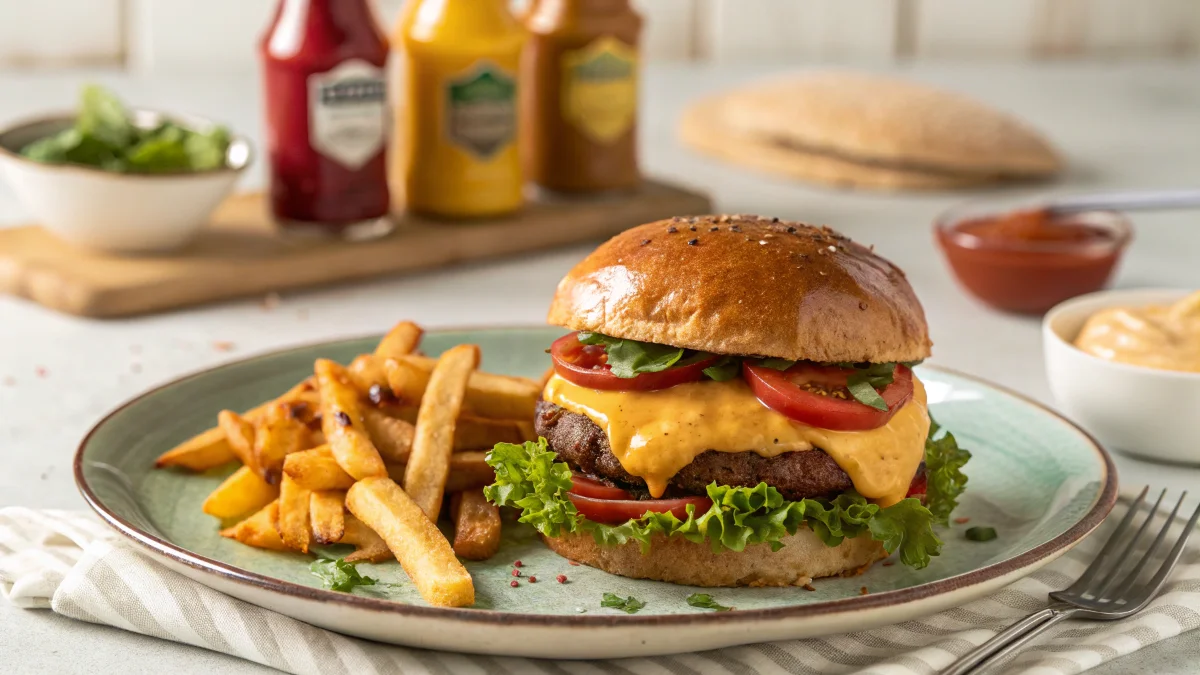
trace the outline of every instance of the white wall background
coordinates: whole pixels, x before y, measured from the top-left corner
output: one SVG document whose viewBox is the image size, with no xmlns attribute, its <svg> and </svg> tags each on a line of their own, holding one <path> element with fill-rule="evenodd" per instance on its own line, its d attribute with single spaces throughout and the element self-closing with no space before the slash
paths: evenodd
<svg viewBox="0 0 1200 675">
<path fill-rule="evenodd" d="M 644 42 L 645 57 L 658 60 L 763 61 L 863 61 L 914 58 L 961 59 L 1004 59 L 1166 57 L 1200 54 L 1200 0 L 633 0 L 647 20 Z M 96 66 L 162 71 L 245 69 L 255 68 L 255 45 L 277 0 L 0 0 L 0 67 L 27 69 Z M 404 0 L 374 0 L 382 22 L 390 29 Z"/>
</svg>

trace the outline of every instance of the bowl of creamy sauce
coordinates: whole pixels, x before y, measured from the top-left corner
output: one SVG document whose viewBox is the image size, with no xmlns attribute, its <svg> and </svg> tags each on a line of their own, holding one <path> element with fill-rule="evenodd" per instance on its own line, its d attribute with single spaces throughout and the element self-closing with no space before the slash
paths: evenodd
<svg viewBox="0 0 1200 675">
<path fill-rule="evenodd" d="M 1170 304 L 1153 304 L 1141 306 L 1118 306 L 1099 310 L 1088 318 L 1074 341 L 1074 345 L 1085 352 L 1106 360 L 1133 365 L 1166 370 L 1200 373 L 1200 291 L 1196 291 Z"/>
<path fill-rule="evenodd" d="M 1192 289 L 1139 289 L 1103 291 L 1074 298 L 1052 308 L 1043 319 L 1043 349 L 1048 383 L 1059 407 L 1109 447 L 1143 457 L 1200 465 L 1200 291 Z"/>
</svg>

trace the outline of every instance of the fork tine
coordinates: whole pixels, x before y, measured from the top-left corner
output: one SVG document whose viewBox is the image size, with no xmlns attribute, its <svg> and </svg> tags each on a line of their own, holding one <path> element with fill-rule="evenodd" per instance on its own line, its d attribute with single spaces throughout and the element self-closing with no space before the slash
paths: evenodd
<svg viewBox="0 0 1200 675">
<path fill-rule="evenodd" d="M 1156 515 L 1167 490 L 1164 488 L 1154 504 L 1150 509 L 1144 520 L 1114 564 L 1098 585 L 1098 590 L 1093 591 L 1095 599 L 1103 599 L 1105 595 L 1118 580 L 1118 575 L 1127 562 L 1133 559 L 1137 544 L 1141 537 L 1147 530 Z"/>
<path fill-rule="evenodd" d="M 1148 484 L 1141 492 L 1126 513 L 1101 550 L 1096 556 L 1093 561 L 1075 583 L 1063 592 L 1082 592 L 1090 584 L 1091 580 L 1104 566 L 1109 552 L 1117 546 L 1119 540 L 1123 537 L 1126 530 L 1147 494 L 1149 489 Z"/>
<path fill-rule="evenodd" d="M 1187 495 L 1187 491 L 1184 491 L 1151 545 L 1144 554 L 1140 556 L 1137 563 L 1111 597 L 1120 599 L 1136 581 L 1145 565 L 1152 557 L 1164 539 L 1175 519 Z"/>
<path fill-rule="evenodd" d="M 1154 577 L 1141 589 L 1144 594 L 1153 597 L 1162 586 L 1181 556 L 1188 540 L 1195 528 L 1196 523 L 1200 515 L 1200 506 L 1198 506 L 1187 523 L 1177 542 L 1168 554 Z"/>
</svg>

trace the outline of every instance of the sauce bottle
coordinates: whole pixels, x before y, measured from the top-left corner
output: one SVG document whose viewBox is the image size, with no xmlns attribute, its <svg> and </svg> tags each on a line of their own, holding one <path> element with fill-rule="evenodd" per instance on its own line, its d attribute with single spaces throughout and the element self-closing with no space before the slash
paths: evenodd
<svg viewBox="0 0 1200 675">
<path fill-rule="evenodd" d="M 532 37 L 524 55 L 522 95 L 526 174 L 533 182 L 547 189 L 570 192 L 592 192 L 634 187 L 640 180 L 637 159 L 638 46 L 643 21 L 627 0 L 539 0 L 524 21 Z"/>
<path fill-rule="evenodd" d="M 402 33 L 406 55 L 405 136 L 405 186 L 407 207 L 415 213 L 448 218 L 468 218 L 498 216 L 518 210 L 523 202 L 523 178 L 518 151 L 517 97 L 519 57 L 527 34 L 510 13 L 504 0 L 409 0 L 416 5 L 406 15 Z"/>
<path fill-rule="evenodd" d="M 368 238 L 385 234 L 391 229 L 386 154 L 388 120 L 385 78 L 388 45 L 366 0 L 281 0 L 271 26 L 260 45 L 265 87 L 271 206 L 273 214 L 285 231 L 307 231 L 353 238 Z"/>
</svg>

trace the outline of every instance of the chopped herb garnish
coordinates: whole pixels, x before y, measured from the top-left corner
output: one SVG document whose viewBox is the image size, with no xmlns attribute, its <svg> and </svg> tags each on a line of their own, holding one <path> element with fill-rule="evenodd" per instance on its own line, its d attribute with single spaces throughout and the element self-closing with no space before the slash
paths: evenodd
<svg viewBox="0 0 1200 675">
<path fill-rule="evenodd" d="M 837 363 L 831 365 L 854 370 L 847 378 L 847 388 L 850 394 L 859 402 L 881 411 L 888 411 L 888 406 L 878 391 L 893 382 L 896 363 Z"/>
<path fill-rule="evenodd" d="M 309 565 L 313 575 L 321 579 L 325 587 L 332 590 L 349 593 L 358 586 L 372 586 L 377 584 L 378 580 L 367 576 L 361 575 L 352 563 L 346 562 L 344 558 L 340 559 L 319 558 Z"/>
<path fill-rule="evenodd" d="M 605 592 L 600 607 L 614 608 L 623 611 L 628 614 L 633 614 L 637 612 L 645 606 L 645 602 L 638 600 L 631 596 L 624 598 L 624 599 L 612 593 Z"/>
<path fill-rule="evenodd" d="M 788 369 L 795 365 L 796 361 L 780 358 L 766 358 L 759 361 L 757 365 L 776 370 L 783 371 Z"/>
<path fill-rule="evenodd" d="M 687 597 L 686 601 L 688 605 L 699 608 L 710 609 L 717 611 L 729 611 L 733 609 L 732 607 L 723 606 L 715 601 L 710 594 L 695 593 Z"/>
<path fill-rule="evenodd" d="M 990 541 L 996 539 L 998 535 L 995 529 L 991 527 L 975 527 L 968 528 L 965 532 L 965 538 L 972 541 L 983 542 Z"/>
</svg>

